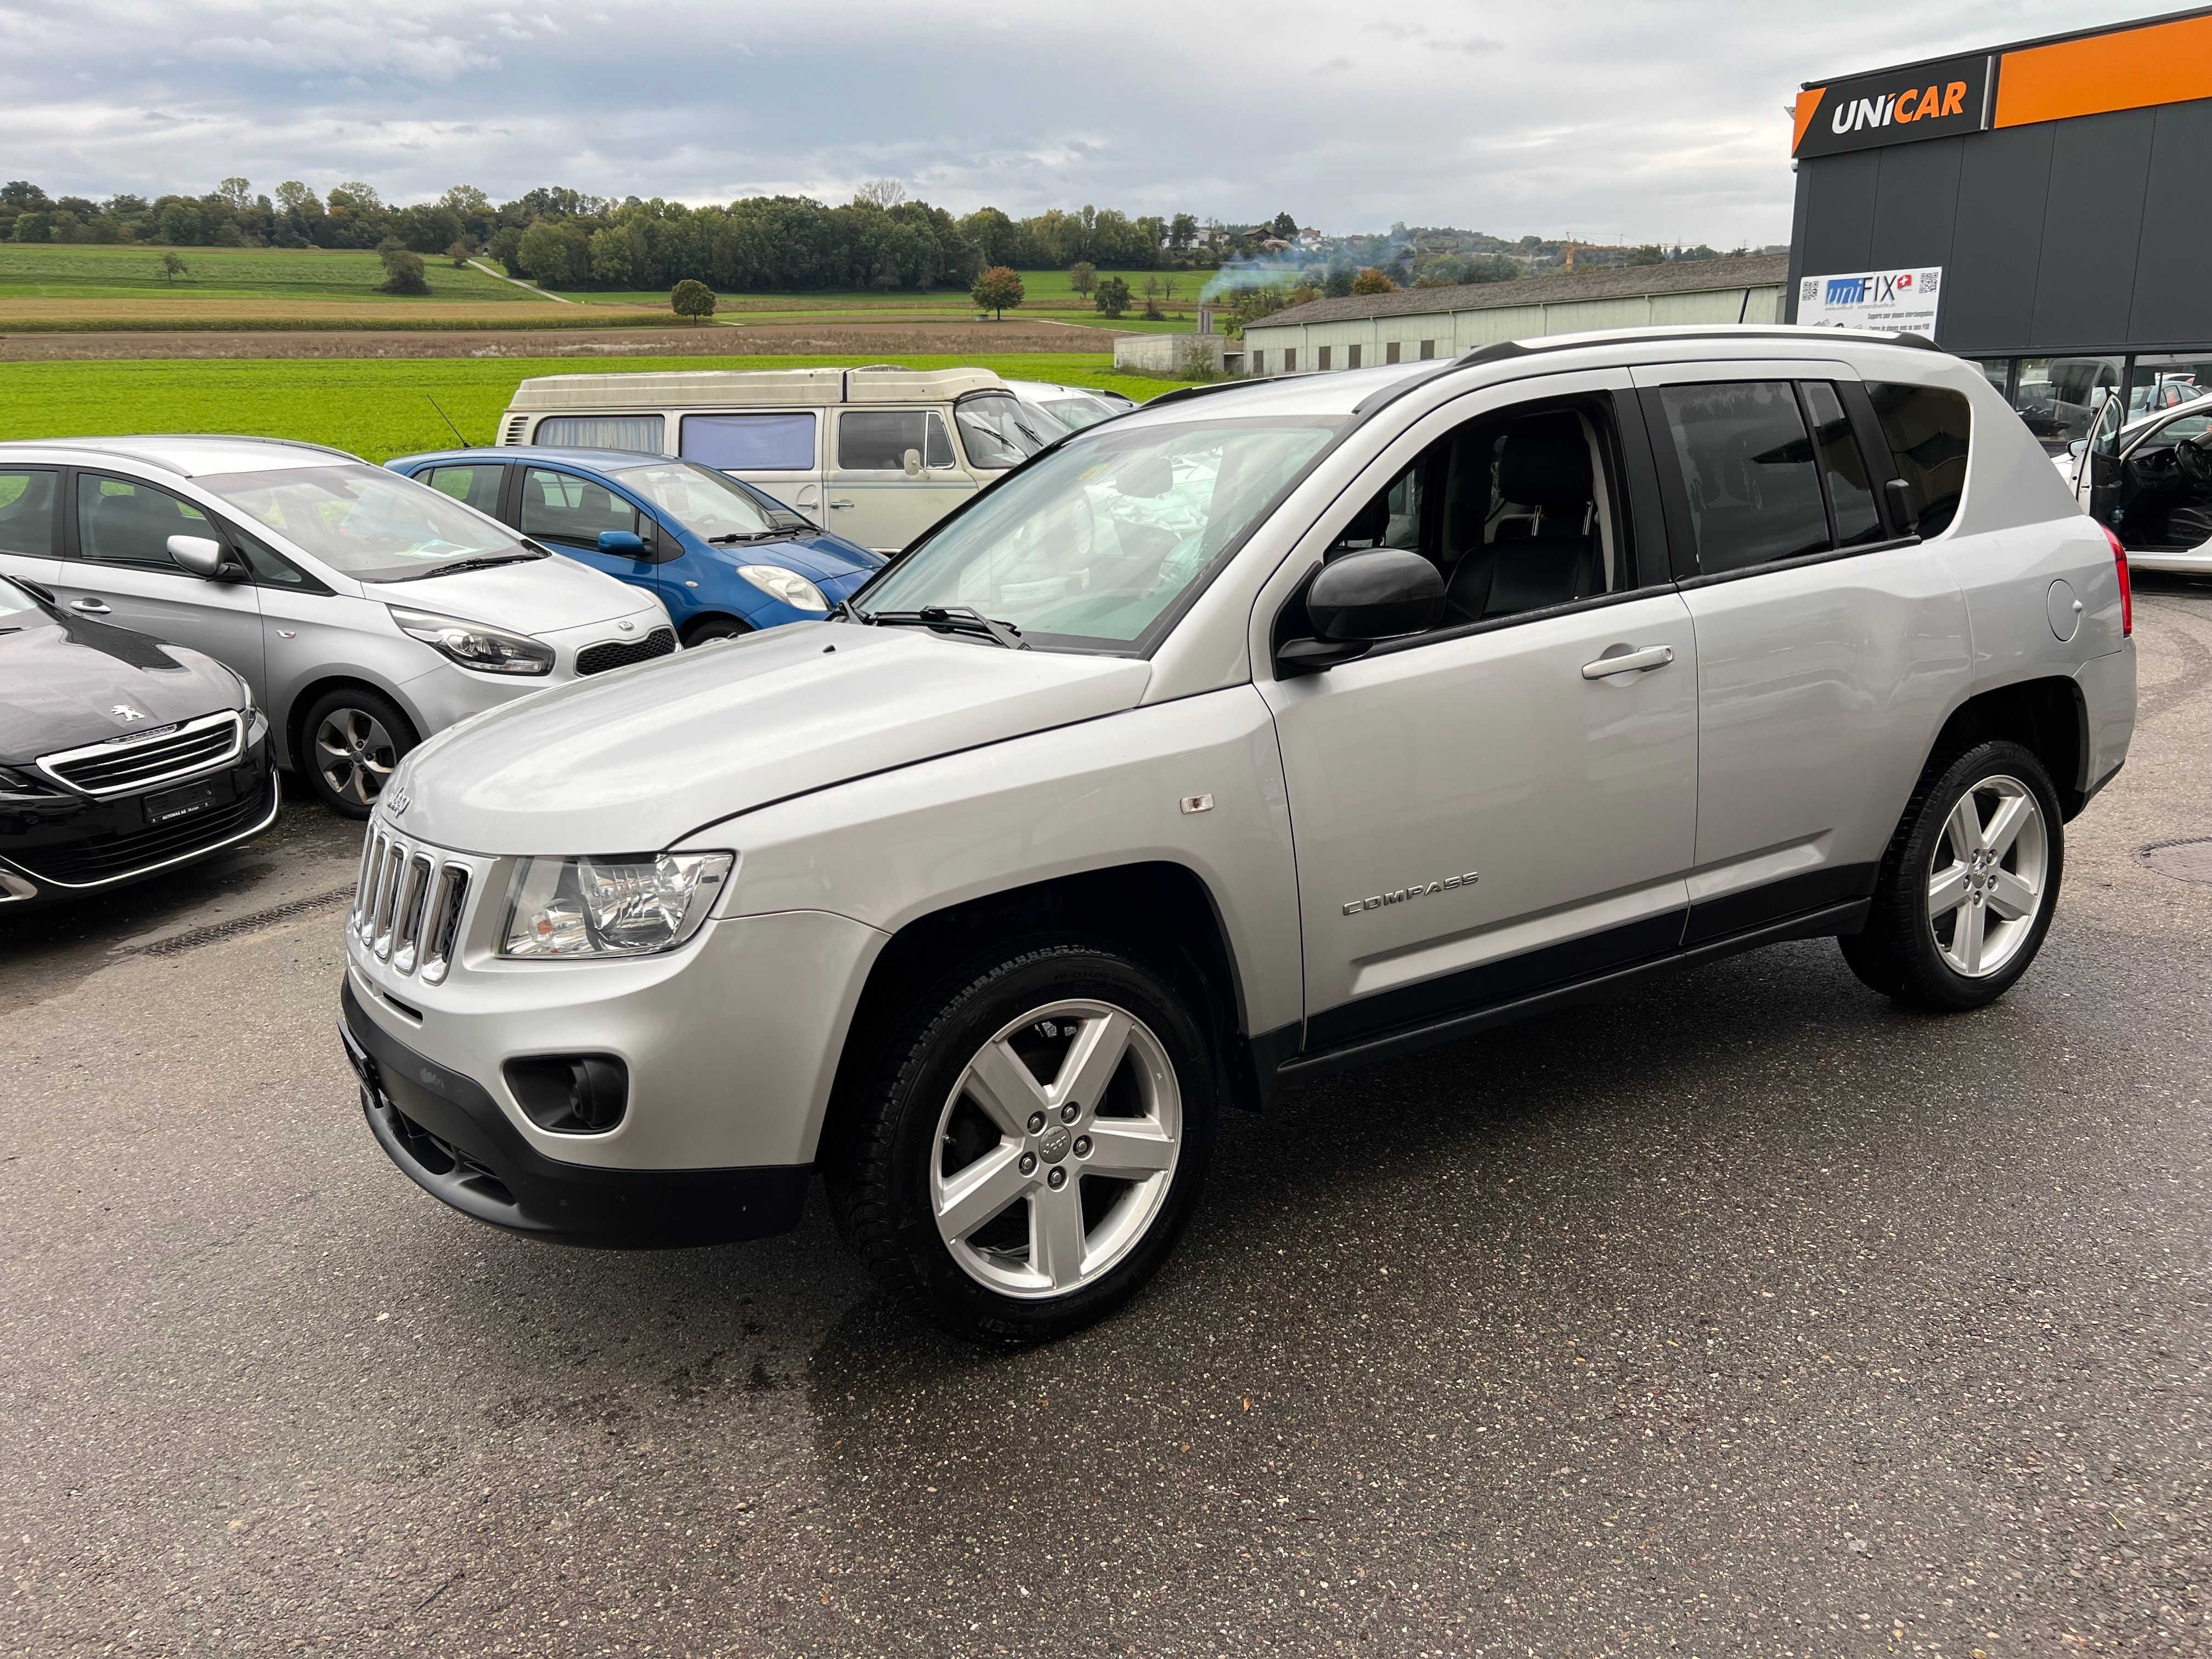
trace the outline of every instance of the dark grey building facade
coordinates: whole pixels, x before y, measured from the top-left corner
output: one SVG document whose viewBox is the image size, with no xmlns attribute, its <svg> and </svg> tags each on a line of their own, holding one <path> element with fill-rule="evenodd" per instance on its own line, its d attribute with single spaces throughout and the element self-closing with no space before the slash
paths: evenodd
<svg viewBox="0 0 2212 1659">
<path fill-rule="evenodd" d="M 1808 84 L 1798 105 L 1796 197 L 1786 316 L 1816 293 L 1808 279 L 1910 268 L 1942 270 L 1935 339 L 1947 350 L 1976 360 L 2053 451 L 2086 434 L 2091 408 L 2123 386 L 2136 413 L 2212 391 L 2212 7 L 2136 23 Z"/>
</svg>

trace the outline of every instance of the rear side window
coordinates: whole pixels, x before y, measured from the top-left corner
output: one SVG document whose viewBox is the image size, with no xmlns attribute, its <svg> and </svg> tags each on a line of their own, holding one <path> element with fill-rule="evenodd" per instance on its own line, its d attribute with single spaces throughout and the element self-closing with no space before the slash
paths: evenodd
<svg viewBox="0 0 2212 1659">
<path fill-rule="evenodd" d="M 31 470 L 0 471 L 0 550 L 45 557 L 53 556 L 58 475 L 51 471 Z"/>
<path fill-rule="evenodd" d="M 811 471 L 815 465 L 817 416 L 811 411 L 776 413 L 695 415 L 684 416 L 681 425 L 681 458 L 728 472 Z"/>
<path fill-rule="evenodd" d="M 940 416 L 932 410 L 846 410 L 838 416 L 837 465 L 844 470 L 902 471 L 907 450 L 921 453 L 926 467 L 939 469 L 952 465 L 951 446 Z"/>
<path fill-rule="evenodd" d="M 521 530 L 525 535 L 595 547 L 599 535 L 606 532 L 637 532 L 638 515 L 629 503 L 599 483 L 575 476 L 533 468 L 526 471 L 522 493 Z"/>
<path fill-rule="evenodd" d="M 1869 382 L 1866 387 L 1899 473 L 1911 486 L 1916 530 L 1922 538 L 1933 537 L 1951 525 L 1963 493 L 1966 475 L 1971 423 L 1970 404 L 1963 394 L 1948 389 L 1899 383 Z"/>
<path fill-rule="evenodd" d="M 1814 447 L 1790 382 L 1778 381 L 1669 386 L 1659 392 L 1683 485 L 1700 574 L 1713 575 L 1826 551 L 1832 546 Z"/>
<path fill-rule="evenodd" d="M 658 414 L 635 416 L 555 416 L 540 420 L 531 441 L 537 447 L 622 450 L 648 453 L 664 453 L 664 417 Z"/>
<path fill-rule="evenodd" d="M 499 465 L 439 466 L 421 476 L 430 487 L 481 512 L 495 516 L 506 468 Z"/>
<path fill-rule="evenodd" d="M 1826 382 L 1805 382 L 1801 386 L 1814 430 L 1817 454 L 1833 519 L 1838 545 L 1846 547 L 1872 544 L 1887 538 L 1868 475 L 1865 459 L 1834 386 Z"/>
<path fill-rule="evenodd" d="M 221 539 L 216 527 L 199 508 L 152 485 L 82 473 L 78 476 L 79 555 L 88 561 L 177 568 L 166 545 L 170 536 L 181 535 Z"/>
</svg>

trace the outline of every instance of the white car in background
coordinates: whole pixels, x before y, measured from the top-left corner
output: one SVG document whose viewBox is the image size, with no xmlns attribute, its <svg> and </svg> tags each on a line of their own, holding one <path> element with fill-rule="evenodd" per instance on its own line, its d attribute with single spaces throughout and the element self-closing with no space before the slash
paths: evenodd
<svg viewBox="0 0 2212 1659">
<path fill-rule="evenodd" d="M 2197 397 L 2119 428 L 2116 439 L 2105 434 L 2110 410 L 2074 455 L 2059 458 L 2077 464 L 2067 475 L 2082 508 L 2118 538 L 2134 568 L 2180 574 L 2212 574 L 2212 402 Z M 2085 467 L 2079 463 L 2100 440 L 2110 445 L 2110 459 L 2101 449 Z"/>
<path fill-rule="evenodd" d="M 114 623 L 206 653 L 237 673 L 269 717 L 277 761 L 303 775 L 323 803 L 346 817 L 367 817 L 402 757 L 434 732 L 532 691 L 677 650 L 673 626 L 658 598 L 545 550 L 441 492 L 334 448 L 246 436 L 160 435 L 0 442 L 0 573 L 49 591 L 64 614 Z"/>
<path fill-rule="evenodd" d="M 1006 386 L 1042 426 L 1042 434 L 1049 441 L 1093 425 L 1137 407 L 1134 400 L 1103 390 L 1025 380 L 1006 380 Z"/>
</svg>

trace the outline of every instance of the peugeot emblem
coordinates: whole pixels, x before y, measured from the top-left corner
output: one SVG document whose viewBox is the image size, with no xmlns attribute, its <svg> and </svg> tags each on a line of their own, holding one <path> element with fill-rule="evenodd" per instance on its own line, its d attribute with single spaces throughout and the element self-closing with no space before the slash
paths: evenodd
<svg viewBox="0 0 2212 1659">
<path fill-rule="evenodd" d="M 125 723 L 147 719 L 146 715 L 141 711 L 125 703 L 118 703 L 112 707 L 111 713 L 112 716 Z"/>
</svg>

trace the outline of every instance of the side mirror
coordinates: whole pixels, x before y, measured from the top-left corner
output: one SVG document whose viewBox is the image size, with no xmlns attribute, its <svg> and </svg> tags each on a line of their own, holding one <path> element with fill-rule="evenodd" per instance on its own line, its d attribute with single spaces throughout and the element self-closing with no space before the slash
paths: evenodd
<svg viewBox="0 0 2212 1659">
<path fill-rule="evenodd" d="M 1304 601 L 1317 638 L 1286 642 L 1278 654 L 1279 667 L 1292 673 L 1320 672 L 1364 654 L 1378 641 L 1422 632 L 1435 626 L 1443 615 L 1445 596 L 1444 581 L 1434 565 L 1416 552 L 1385 548 L 1348 553 L 1324 565 L 1309 585 Z"/>
<path fill-rule="evenodd" d="M 225 549 L 220 542 L 210 538 L 179 534 L 170 536 L 167 541 L 167 550 L 173 562 L 186 572 L 207 580 L 218 580 L 225 574 Z"/>
<path fill-rule="evenodd" d="M 630 532 L 610 531 L 599 533 L 597 541 L 598 550 L 603 554 L 617 556 L 642 557 L 645 553 L 645 544 L 641 536 Z"/>
<path fill-rule="evenodd" d="M 2075 440 L 2069 445 L 2069 453 L 2077 459 L 2086 453 L 2087 447 L 2087 440 Z"/>
<path fill-rule="evenodd" d="M 902 465 L 904 471 L 908 477 L 918 477 L 923 470 L 921 453 L 917 449 L 909 448 L 903 452 Z"/>
</svg>

